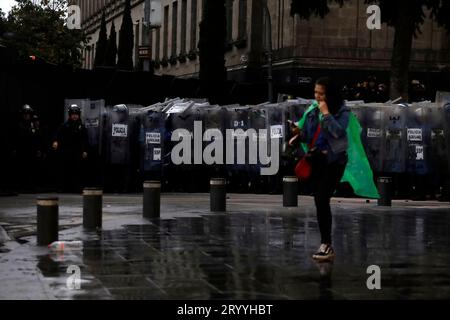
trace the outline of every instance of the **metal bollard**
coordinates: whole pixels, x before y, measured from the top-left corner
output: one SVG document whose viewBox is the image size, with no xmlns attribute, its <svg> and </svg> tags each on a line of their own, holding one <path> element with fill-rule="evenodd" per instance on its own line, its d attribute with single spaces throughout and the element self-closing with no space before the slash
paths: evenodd
<svg viewBox="0 0 450 320">
<path fill-rule="evenodd" d="M 53 242 L 58 240 L 58 231 L 59 217 L 58 198 L 56 197 L 39 197 L 37 200 L 37 245 L 42 246 L 48 245 Z"/>
<path fill-rule="evenodd" d="M 145 181 L 143 185 L 143 218 L 160 218 L 160 201 L 161 185 L 160 181 Z"/>
<path fill-rule="evenodd" d="M 298 205 L 298 178 L 294 176 L 287 176 L 283 178 L 283 207 L 297 207 Z"/>
<path fill-rule="evenodd" d="M 225 212 L 226 210 L 226 180 L 223 178 L 214 178 L 210 180 L 210 211 L 215 212 Z"/>
<path fill-rule="evenodd" d="M 378 206 L 391 206 L 392 194 L 392 178 L 388 177 L 379 177 L 378 180 L 378 189 L 380 196 L 378 200 Z"/>
<path fill-rule="evenodd" d="M 86 229 L 100 229 L 102 226 L 102 199 L 103 193 L 102 189 L 94 188 L 85 188 L 83 191 L 83 227 Z"/>
</svg>

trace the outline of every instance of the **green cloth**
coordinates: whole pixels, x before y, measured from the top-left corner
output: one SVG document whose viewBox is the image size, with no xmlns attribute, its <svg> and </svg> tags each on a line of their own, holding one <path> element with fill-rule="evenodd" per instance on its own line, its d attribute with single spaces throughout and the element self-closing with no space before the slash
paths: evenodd
<svg viewBox="0 0 450 320">
<path fill-rule="evenodd" d="M 378 199 L 380 197 L 377 188 L 374 183 L 372 170 L 361 141 L 361 126 L 354 114 L 350 112 L 348 125 L 346 130 L 348 141 L 348 149 L 347 147 L 348 160 L 341 182 L 348 182 L 352 187 L 355 194 L 359 196 Z M 307 114 L 319 106 L 315 100 L 296 125 L 301 129 L 303 128 Z M 306 152 L 308 151 L 308 147 L 306 143 L 301 143 L 302 148 Z M 322 117 L 322 114 L 320 114 L 320 121 Z"/>
</svg>

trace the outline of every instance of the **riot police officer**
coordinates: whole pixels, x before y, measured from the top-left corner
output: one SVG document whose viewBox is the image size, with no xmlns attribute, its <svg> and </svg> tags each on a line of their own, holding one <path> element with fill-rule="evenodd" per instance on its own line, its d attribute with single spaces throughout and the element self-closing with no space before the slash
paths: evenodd
<svg viewBox="0 0 450 320">
<path fill-rule="evenodd" d="M 43 141 L 39 126 L 35 120 L 38 117 L 34 114 L 34 110 L 26 103 L 21 110 L 21 118 L 18 124 L 17 134 L 14 144 L 14 152 L 16 159 L 16 163 L 19 181 L 19 191 L 24 192 L 34 192 L 36 187 L 37 181 L 38 165 L 43 154 Z"/>
<path fill-rule="evenodd" d="M 87 131 L 81 120 L 81 109 L 77 104 L 72 104 L 68 109 L 69 118 L 58 130 L 52 146 L 55 151 L 58 150 L 62 174 L 61 188 L 63 192 L 80 192 L 81 190 L 83 177 L 83 167 L 84 161 L 88 156 L 87 152 L 88 148 L 88 140 Z"/>
</svg>

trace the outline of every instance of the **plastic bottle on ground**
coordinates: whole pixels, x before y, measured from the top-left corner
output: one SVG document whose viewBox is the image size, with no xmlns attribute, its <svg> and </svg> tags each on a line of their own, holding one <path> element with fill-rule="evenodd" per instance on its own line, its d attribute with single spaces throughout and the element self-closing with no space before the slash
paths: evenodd
<svg viewBox="0 0 450 320">
<path fill-rule="evenodd" d="M 48 248 L 54 251 L 74 250 L 78 250 L 82 249 L 83 245 L 83 242 L 81 241 L 56 241 L 48 245 Z"/>
</svg>

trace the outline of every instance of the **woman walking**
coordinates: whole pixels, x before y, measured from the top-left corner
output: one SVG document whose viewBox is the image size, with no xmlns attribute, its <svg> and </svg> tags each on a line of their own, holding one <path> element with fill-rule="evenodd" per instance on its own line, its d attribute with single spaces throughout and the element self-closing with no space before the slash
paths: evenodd
<svg viewBox="0 0 450 320">
<path fill-rule="evenodd" d="M 299 134 L 300 140 L 310 146 L 307 156 L 312 169 L 310 180 L 311 181 L 321 238 L 321 245 L 312 258 L 318 261 L 332 261 L 334 257 L 331 234 L 332 228 L 332 217 L 330 205 L 330 199 L 337 188 L 343 176 L 348 159 L 347 150 L 348 145 L 347 130 L 350 114 L 350 109 L 345 106 L 338 86 L 328 78 L 321 78 L 316 81 L 314 92 L 316 102 L 309 108 L 305 115 L 295 126 L 294 133 Z"/>
</svg>

